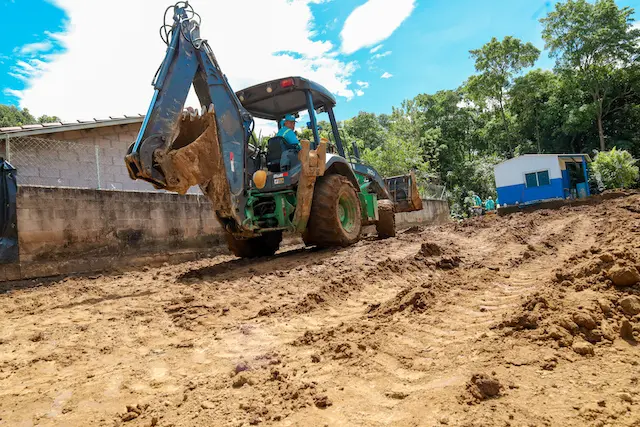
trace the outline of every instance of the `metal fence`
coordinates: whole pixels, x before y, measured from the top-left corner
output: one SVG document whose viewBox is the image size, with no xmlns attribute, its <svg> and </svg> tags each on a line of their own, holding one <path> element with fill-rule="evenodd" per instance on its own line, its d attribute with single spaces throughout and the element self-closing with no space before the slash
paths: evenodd
<svg viewBox="0 0 640 427">
<path fill-rule="evenodd" d="M 132 180 L 129 176 L 124 161 L 124 152 L 128 143 L 122 141 L 122 147 L 114 147 L 80 141 L 67 141 L 31 136 L 24 136 L 0 139 L 4 147 L 5 158 L 17 169 L 18 185 L 61 187 L 92 189 L 123 190 L 149 192 L 165 192 L 156 189 L 150 184 L 141 180 Z M 201 194 L 199 187 L 192 187 L 187 193 L 194 194 Z"/>
<path fill-rule="evenodd" d="M 100 173 L 100 149 L 98 145 L 78 142 L 48 139 L 30 136 L 26 137 L 13 137 L 5 140 L 5 152 L 7 160 L 17 169 L 19 185 L 36 185 L 62 187 L 89 188 L 102 188 Z"/>
<path fill-rule="evenodd" d="M 422 199 L 447 200 L 446 186 L 440 184 L 438 179 L 427 175 L 416 172 L 416 178 L 419 191 L 420 195 Z"/>
</svg>

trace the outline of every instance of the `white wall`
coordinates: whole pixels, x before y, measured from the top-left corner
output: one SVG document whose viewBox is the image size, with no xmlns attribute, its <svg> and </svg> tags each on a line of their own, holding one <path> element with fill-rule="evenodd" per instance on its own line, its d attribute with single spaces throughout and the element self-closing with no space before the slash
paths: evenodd
<svg viewBox="0 0 640 427">
<path fill-rule="evenodd" d="M 496 187 L 502 187 L 525 184 L 525 174 L 539 171 L 548 170 L 550 179 L 562 179 L 559 161 L 557 155 L 527 155 L 508 160 L 494 167 Z"/>
</svg>

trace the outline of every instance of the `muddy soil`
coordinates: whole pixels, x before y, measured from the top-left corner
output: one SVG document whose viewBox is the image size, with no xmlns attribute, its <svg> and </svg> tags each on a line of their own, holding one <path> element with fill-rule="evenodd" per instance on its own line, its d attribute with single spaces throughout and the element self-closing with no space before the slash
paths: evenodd
<svg viewBox="0 0 640 427">
<path fill-rule="evenodd" d="M 640 194 L 595 205 L 498 217 L 486 217 L 444 226 L 408 230 L 389 240 L 366 239 L 351 248 L 319 251 L 290 245 L 274 257 L 248 261 L 227 256 L 135 272 L 65 279 L 31 288 L 10 289 L 0 296 L 0 426 L 249 426 L 639 426 L 640 418 Z"/>
</svg>

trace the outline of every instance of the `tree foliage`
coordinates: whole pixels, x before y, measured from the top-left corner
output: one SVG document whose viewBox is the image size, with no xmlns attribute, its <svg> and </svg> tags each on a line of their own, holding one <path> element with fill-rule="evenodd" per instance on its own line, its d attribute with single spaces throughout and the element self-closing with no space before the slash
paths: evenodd
<svg viewBox="0 0 640 427">
<path fill-rule="evenodd" d="M 628 188 L 638 185 L 639 172 L 639 168 L 636 164 L 637 162 L 628 151 L 622 150 L 617 150 L 615 146 L 611 151 L 598 153 L 592 164 L 593 172 L 598 175 L 607 189 L 620 188 Z"/>
<path fill-rule="evenodd" d="M 631 66 L 637 67 L 640 38 L 640 29 L 633 28 L 633 9 L 627 7 L 619 8 L 613 0 L 596 0 L 594 4 L 584 0 L 569 0 L 564 3 L 558 3 L 553 11 L 540 21 L 544 24 L 543 36 L 547 48 L 556 59 L 556 66 L 558 70 L 587 90 L 591 98 L 592 113 L 595 117 L 597 125 L 600 149 L 604 151 L 606 147 L 605 127 L 603 121 L 608 115 L 615 111 L 615 104 L 618 99 L 631 95 L 632 91 L 631 86 L 617 87 L 624 78 L 625 69 Z"/>
<path fill-rule="evenodd" d="M 59 122 L 59 118 L 55 116 L 50 116 L 44 115 L 36 119 L 29 111 L 28 109 L 20 109 L 14 106 L 0 105 L 0 127 L 22 126 L 31 124 Z"/>
</svg>

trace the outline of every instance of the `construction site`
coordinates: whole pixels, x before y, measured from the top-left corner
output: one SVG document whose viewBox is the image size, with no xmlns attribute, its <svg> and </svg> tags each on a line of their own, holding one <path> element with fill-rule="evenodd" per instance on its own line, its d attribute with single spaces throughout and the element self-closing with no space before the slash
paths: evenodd
<svg viewBox="0 0 640 427">
<path fill-rule="evenodd" d="M 404 229 L 393 239 L 368 238 L 347 249 L 314 250 L 292 242 L 271 258 L 244 261 L 230 255 L 127 272 L 90 275 L 4 286 L 1 298 L 1 424 L 10 426 L 45 425 L 164 426 L 222 425 L 437 426 L 637 426 L 640 422 L 640 386 L 637 343 L 640 307 L 640 194 L 627 194 L 589 205 L 505 216 L 487 216 L 458 223 Z"/>
<path fill-rule="evenodd" d="M 487 156 L 462 141 L 490 134 L 469 130 L 475 119 L 498 113 L 461 100 L 463 93 L 420 95 L 389 116 L 359 113 L 368 142 L 346 131 L 354 122 L 337 120 L 335 93 L 307 77 L 287 76 L 234 90 L 200 30 L 201 18 L 188 1 L 167 7 L 159 33 L 167 51 L 154 76 L 147 114 L 69 121 L 46 116 L 26 125 L 14 117 L 28 117 L 28 110 L 3 106 L 0 131 L 0 341 L 0 426 L 112 426 L 121 427 L 254 426 L 481 427 L 503 426 L 640 427 L 640 171 L 631 152 L 610 147 L 602 121 L 605 114 L 636 109 L 619 106 L 603 114 L 601 98 L 598 113 L 600 151 L 578 146 L 574 125 L 570 146 L 544 149 L 540 123 L 535 123 L 537 143 L 510 130 L 501 97 L 511 84 L 502 74 L 499 98 L 506 139 L 489 137 L 485 150 L 503 143 L 505 151 Z M 486 49 L 514 48 L 515 73 L 533 65 L 540 51 L 509 36 L 502 43 L 493 38 Z M 616 9 L 613 2 L 598 1 L 593 7 L 583 1 L 557 5 L 544 25 L 574 7 Z M 616 30 L 637 45 L 640 29 L 632 29 L 631 9 L 624 8 Z M 434 114 L 443 114 L 436 128 L 416 123 Z M 264 138 L 255 127 L 268 122 L 274 133 Z M 636 136 L 615 136 L 631 148 Z M 459 133 L 452 139 L 438 139 L 452 129 Z M 189 95 L 197 97 L 198 108 L 188 107 Z M 449 127 L 456 117 L 463 118 L 460 128 Z"/>
</svg>

